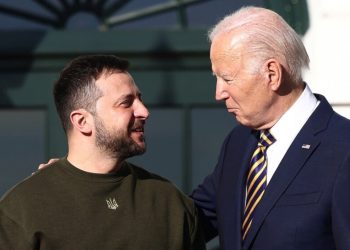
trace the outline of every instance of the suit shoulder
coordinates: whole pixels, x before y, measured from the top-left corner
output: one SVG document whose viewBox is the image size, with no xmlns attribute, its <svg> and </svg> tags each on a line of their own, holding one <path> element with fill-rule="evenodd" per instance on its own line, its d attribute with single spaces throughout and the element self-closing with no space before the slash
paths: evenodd
<svg viewBox="0 0 350 250">
<path fill-rule="evenodd" d="M 350 140 L 348 140 L 350 137 L 350 120 L 346 118 L 335 112 L 329 124 L 330 131 L 329 131 L 332 135 L 333 136 L 338 139 L 342 138 L 349 141 L 350 143 Z"/>
<path fill-rule="evenodd" d="M 238 125 L 232 129 L 230 134 L 238 135 L 243 136 L 248 136 L 252 133 L 252 129 L 244 126 L 242 125 Z"/>
<path fill-rule="evenodd" d="M 241 144 L 251 136 L 253 132 L 255 131 L 250 128 L 246 127 L 242 125 L 238 125 L 232 129 L 226 137 L 223 143 L 223 146 L 229 144 L 235 143 L 238 142 Z"/>
<path fill-rule="evenodd" d="M 343 116 L 336 112 L 334 112 L 334 114 L 332 118 L 333 123 L 336 125 L 340 126 L 344 126 L 349 127 L 350 125 L 350 120 L 347 118 Z"/>
</svg>

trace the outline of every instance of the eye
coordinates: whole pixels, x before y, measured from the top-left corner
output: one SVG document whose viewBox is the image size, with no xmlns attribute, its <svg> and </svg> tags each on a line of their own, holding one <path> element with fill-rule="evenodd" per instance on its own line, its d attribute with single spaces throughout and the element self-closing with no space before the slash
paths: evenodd
<svg viewBox="0 0 350 250">
<path fill-rule="evenodd" d="M 142 103 L 143 103 L 143 99 L 141 93 L 138 93 L 136 99 L 137 99 Z"/>
<path fill-rule="evenodd" d="M 121 106 L 126 107 L 130 107 L 132 105 L 133 101 L 133 99 L 129 98 L 128 98 L 124 100 L 120 103 Z"/>
<path fill-rule="evenodd" d="M 228 78 L 222 78 L 222 79 L 226 84 L 230 85 L 234 83 L 234 79 Z"/>
</svg>

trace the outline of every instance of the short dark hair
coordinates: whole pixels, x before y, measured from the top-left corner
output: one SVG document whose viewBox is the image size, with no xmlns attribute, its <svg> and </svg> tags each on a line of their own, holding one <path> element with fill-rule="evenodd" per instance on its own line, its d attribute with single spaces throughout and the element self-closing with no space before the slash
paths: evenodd
<svg viewBox="0 0 350 250">
<path fill-rule="evenodd" d="M 129 62 L 127 60 L 111 55 L 88 55 L 86 56 L 81 56 L 74 59 L 63 69 L 57 81 L 55 82 L 53 92 L 56 108 L 64 130 L 67 134 L 71 127 L 70 118 L 70 113 L 75 110 L 81 108 L 85 109 L 90 112 L 94 113 L 96 102 L 102 95 L 101 90 L 94 83 L 103 75 L 128 70 L 129 66 Z"/>
</svg>

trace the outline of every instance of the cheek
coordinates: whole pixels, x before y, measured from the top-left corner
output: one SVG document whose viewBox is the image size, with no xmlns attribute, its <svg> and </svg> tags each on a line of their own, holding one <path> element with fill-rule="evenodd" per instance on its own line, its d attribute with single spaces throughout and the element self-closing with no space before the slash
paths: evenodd
<svg viewBox="0 0 350 250">
<path fill-rule="evenodd" d="M 132 116 L 128 115 L 125 115 L 118 117 L 118 122 L 120 129 L 122 129 L 126 131 L 129 131 L 133 125 L 134 124 L 134 120 Z"/>
<path fill-rule="evenodd" d="M 116 125 L 119 129 L 124 130 L 128 130 L 130 126 L 130 120 L 126 119 L 118 118 L 120 119 L 116 119 L 115 122 Z"/>
<path fill-rule="evenodd" d="M 248 92 L 243 92 L 239 94 L 241 95 L 237 95 L 236 102 L 243 113 L 248 116 L 255 116 L 257 112 L 258 114 L 263 107 L 263 103 L 264 97 L 259 95 L 261 94 L 260 93 Z"/>
<path fill-rule="evenodd" d="M 232 88 L 229 92 L 229 94 L 231 101 L 235 103 L 239 106 L 243 107 L 253 103 L 254 101 L 254 94 L 244 89 L 236 88 Z"/>
<path fill-rule="evenodd" d="M 270 102 L 268 100 L 268 96 L 265 95 L 261 93 L 255 95 L 254 100 L 252 100 L 252 103 L 255 103 L 252 105 L 252 109 L 256 115 L 263 116 L 265 116 L 267 112 L 268 111 L 270 106 Z"/>
</svg>

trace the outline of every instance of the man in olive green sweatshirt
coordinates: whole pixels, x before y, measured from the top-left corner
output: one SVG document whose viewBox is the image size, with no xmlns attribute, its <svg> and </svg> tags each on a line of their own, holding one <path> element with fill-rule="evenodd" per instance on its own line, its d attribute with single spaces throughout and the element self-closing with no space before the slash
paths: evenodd
<svg viewBox="0 0 350 250">
<path fill-rule="evenodd" d="M 68 140 L 68 152 L 67 156 L 52 164 L 51 167 L 40 170 L 11 189 L 0 201 L 0 249 L 14 250 L 39 249 L 45 250 L 64 249 L 86 249 L 101 250 L 117 249 L 126 250 L 148 249 L 157 250 L 206 249 L 197 219 L 197 213 L 193 202 L 168 181 L 131 164 L 125 161 L 129 157 L 144 153 L 146 148 L 144 133 L 144 126 L 149 114 L 141 99 L 141 94 L 128 71 L 128 61 L 109 55 L 91 55 L 77 58 L 67 65 L 61 74 L 54 87 L 55 104 Z"/>
</svg>

